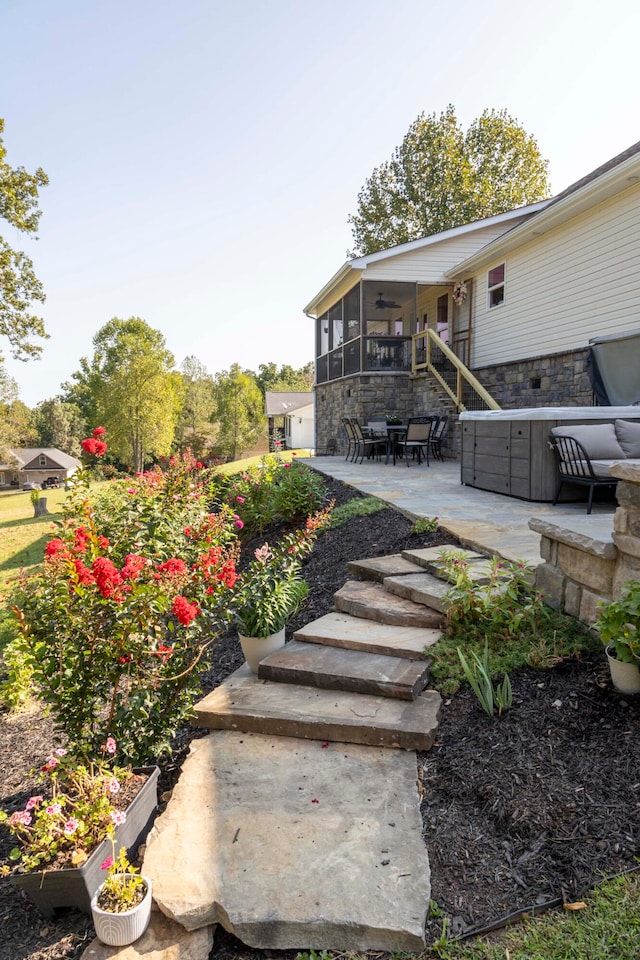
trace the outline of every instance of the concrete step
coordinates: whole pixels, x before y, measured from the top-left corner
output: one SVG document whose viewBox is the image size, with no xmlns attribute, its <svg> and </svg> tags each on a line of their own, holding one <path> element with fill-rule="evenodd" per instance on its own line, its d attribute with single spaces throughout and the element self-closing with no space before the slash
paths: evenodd
<svg viewBox="0 0 640 960">
<path fill-rule="evenodd" d="M 365 619 L 369 619 L 379 623 L 401 626 L 424 627 L 440 627 L 440 617 L 438 613 L 424 606 L 391 594 L 380 585 L 365 581 L 347 581 L 344 585 L 334 596 L 334 603 L 337 610 Z"/>
<path fill-rule="evenodd" d="M 313 687 L 260 681 L 245 664 L 222 684 L 195 705 L 194 725 L 213 729 L 231 729 L 286 737 L 290 736 L 384 747 L 398 747 L 425 751 L 431 747 L 437 729 L 441 703 L 440 695 L 436 691 L 426 690 L 413 701 L 396 700 L 372 695 L 317 689 Z"/>
<path fill-rule="evenodd" d="M 429 665 L 426 660 L 411 660 L 377 654 L 366 653 L 317 644 L 310 644 L 294 640 L 261 661 L 258 671 L 258 678 L 281 683 L 318 687 L 324 689 L 376 695 L 405 700 L 414 700 L 427 684 Z"/>
<path fill-rule="evenodd" d="M 439 629 L 416 627 L 404 627 L 377 623 L 339 612 L 332 612 L 308 624 L 293 635 L 296 640 L 404 658 L 413 660 L 428 657 L 428 650 L 442 637 Z"/>
<path fill-rule="evenodd" d="M 423 572 L 406 576 L 385 578 L 383 585 L 388 592 L 396 596 L 424 605 L 440 614 L 444 613 L 447 607 L 447 596 L 451 585 L 429 573 Z"/>
<path fill-rule="evenodd" d="M 154 897 L 162 912 L 191 931 L 219 923 L 249 947 L 273 950 L 421 953 L 424 946 L 424 927 L 431 893 L 428 856 L 423 841 L 415 754 L 411 752 L 224 731 L 194 740 L 166 810 L 157 820 L 147 840 L 143 871 L 153 881 Z"/>
<path fill-rule="evenodd" d="M 348 570 L 349 574 L 359 579 L 375 581 L 381 583 L 386 576 L 397 576 L 421 572 L 421 566 L 406 559 L 400 553 L 388 556 L 352 561 L 348 562 Z"/>
</svg>

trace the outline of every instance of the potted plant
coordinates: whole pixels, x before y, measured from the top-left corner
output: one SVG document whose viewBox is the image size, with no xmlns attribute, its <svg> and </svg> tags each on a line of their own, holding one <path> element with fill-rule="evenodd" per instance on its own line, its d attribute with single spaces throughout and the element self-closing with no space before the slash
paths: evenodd
<svg viewBox="0 0 640 960">
<path fill-rule="evenodd" d="M 594 626 L 599 629 L 601 639 L 607 654 L 613 684 L 616 689 L 625 694 L 640 693 L 640 581 L 628 581 L 622 594 L 617 600 L 601 604 L 599 617 Z"/>
<path fill-rule="evenodd" d="M 285 623 L 298 609 L 308 593 L 308 586 L 300 574 L 303 558 L 311 552 L 318 531 L 328 523 L 329 510 L 319 512 L 308 518 L 305 528 L 286 536 L 274 550 L 266 543 L 254 551 L 254 558 L 241 576 L 235 599 L 235 621 L 243 653 L 252 672 L 257 674 L 260 661 L 269 654 L 285 645 Z"/>
<path fill-rule="evenodd" d="M 131 944 L 145 932 L 150 920 L 152 901 L 152 885 L 149 879 L 140 875 L 138 869 L 129 862 L 125 847 L 121 848 L 116 859 L 114 842 L 113 854 L 102 863 L 101 868 L 108 871 L 108 875 L 93 896 L 91 902 L 91 911 L 97 936 L 107 946 L 125 946 Z"/>
<path fill-rule="evenodd" d="M 152 767 L 135 770 L 111 766 L 107 760 L 88 764 L 78 760 L 60 747 L 48 757 L 41 770 L 44 785 L 41 793 L 29 797 L 23 810 L 0 811 L 0 822 L 5 824 L 19 843 L 8 856 L 14 867 L 3 865 L 0 872 L 24 890 L 45 915 L 50 916 L 55 908 L 71 906 L 89 913 L 91 897 L 101 881 L 100 865 L 108 853 L 110 838 L 132 850 L 144 839 L 153 819 L 157 805 L 158 767 Z M 116 752 L 115 742 L 109 737 L 104 749 L 108 755 Z"/>
</svg>

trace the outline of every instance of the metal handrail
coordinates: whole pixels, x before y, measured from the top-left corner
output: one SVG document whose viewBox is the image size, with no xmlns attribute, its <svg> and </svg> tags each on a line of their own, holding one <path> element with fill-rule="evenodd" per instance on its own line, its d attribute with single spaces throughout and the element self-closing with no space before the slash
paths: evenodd
<svg viewBox="0 0 640 960">
<path fill-rule="evenodd" d="M 468 409 L 463 401 L 463 387 L 465 382 L 489 409 L 500 410 L 500 406 L 444 341 L 430 328 L 412 335 L 412 374 L 425 369 L 435 378 L 446 393 L 456 405 L 458 412 Z M 455 393 L 434 364 L 432 358 L 432 351 L 434 347 L 442 353 L 455 369 L 456 376 Z M 418 362 L 417 357 L 418 341 L 423 341 L 425 352 L 425 360 Z"/>
</svg>

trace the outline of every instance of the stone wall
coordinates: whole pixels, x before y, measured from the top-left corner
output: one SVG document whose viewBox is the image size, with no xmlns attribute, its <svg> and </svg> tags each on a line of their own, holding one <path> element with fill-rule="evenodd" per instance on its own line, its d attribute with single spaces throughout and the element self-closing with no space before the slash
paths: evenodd
<svg viewBox="0 0 640 960">
<path fill-rule="evenodd" d="M 611 539 L 598 539 L 563 527 L 552 522 L 535 518 L 530 521 L 530 528 L 541 534 L 541 555 L 544 561 L 536 570 L 536 588 L 544 594 L 546 602 L 555 609 L 559 609 L 589 625 L 593 624 L 598 616 L 598 603 L 619 598 L 628 580 L 640 580 L 640 465 L 620 463 L 610 467 L 610 473 L 618 479 L 617 494 L 618 506 L 614 515 Z"/>
<path fill-rule="evenodd" d="M 325 452 L 331 439 L 336 439 L 338 453 L 347 454 L 347 438 L 341 421 L 343 417 L 356 418 L 361 424 L 376 416 L 395 415 L 404 420 L 412 415 L 415 403 L 411 379 L 406 374 L 359 374 L 316 386 L 316 448 L 319 454 Z"/>
<path fill-rule="evenodd" d="M 473 369 L 473 374 L 503 409 L 529 407 L 574 405 L 593 406 L 593 393 L 586 367 L 588 352 L 587 348 L 567 352 L 537 357 L 510 363 Z"/>
</svg>

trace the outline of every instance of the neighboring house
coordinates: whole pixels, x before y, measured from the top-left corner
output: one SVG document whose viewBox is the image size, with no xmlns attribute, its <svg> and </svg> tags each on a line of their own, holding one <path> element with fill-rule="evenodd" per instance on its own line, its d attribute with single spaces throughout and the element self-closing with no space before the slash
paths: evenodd
<svg viewBox="0 0 640 960">
<path fill-rule="evenodd" d="M 21 487 L 26 483 L 40 483 L 51 477 L 55 477 L 62 483 L 74 474 L 77 469 L 81 467 L 81 461 L 55 448 L 16 448 L 9 451 L 15 462 L 0 465 L 0 487 Z"/>
<path fill-rule="evenodd" d="M 288 449 L 305 448 L 314 448 L 315 421 L 315 398 L 313 392 L 282 392 L 266 391 L 265 396 L 265 412 L 268 419 L 268 427 L 270 450 L 274 449 L 277 441 Z"/>
<path fill-rule="evenodd" d="M 640 330 L 640 146 L 639 142 L 553 198 L 346 262 L 304 309 L 316 322 L 316 356 L 317 446 L 322 449 L 331 437 L 342 437 L 340 417 L 351 416 L 364 420 L 378 414 L 453 413 L 473 405 L 510 407 L 593 404 L 593 390 L 587 368 L 591 338 L 632 334 Z M 471 388 L 456 388 L 457 369 L 469 371 L 489 395 L 480 400 Z M 638 395 L 640 399 L 640 354 L 638 358 Z"/>
</svg>

